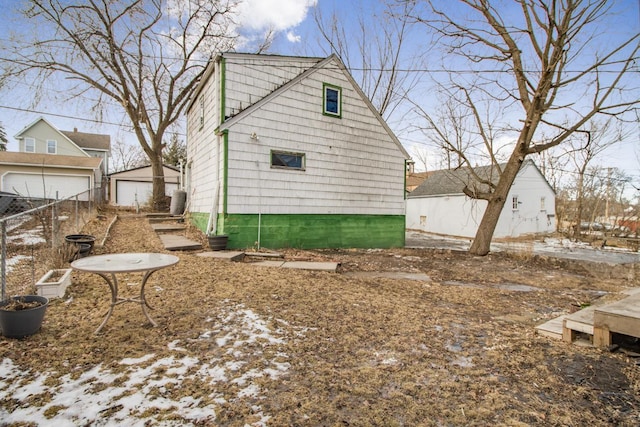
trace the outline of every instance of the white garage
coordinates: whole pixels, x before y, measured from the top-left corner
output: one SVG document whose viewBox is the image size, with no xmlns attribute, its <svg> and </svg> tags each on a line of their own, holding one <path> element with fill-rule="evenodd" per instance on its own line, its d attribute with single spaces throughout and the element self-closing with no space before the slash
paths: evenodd
<svg viewBox="0 0 640 427">
<path fill-rule="evenodd" d="M 101 176 L 100 166 L 103 160 L 95 157 L 52 155 L 33 153 L 9 152 L 0 152 L 0 190 L 35 198 L 62 199 L 78 195 L 80 200 L 89 200 L 89 191 L 99 184 Z"/>
<path fill-rule="evenodd" d="M 63 199 L 83 193 L 82 196 L 83 200 L 87 200 L 87 194 L 89 189 L 91 189 L 91 176 L 66 175 L 60 174 L 42 174 L 28 173 L 8 172 L 2 178 L 2 188 L 11 192 L 30 197 L 56 199 Z"/>
<path fill-rule="evenodd" d="M 120 180 L 116 180 L 115 191 L 115 202 L 113 204 L 120 206 L 139 206 L 148 205 L 152 197 L 153 186 L 152 182 L 131 181 L 119 179 Z M 178 189 L 178 184 L 172 183 L 165 183 L 165 195 L 169 196 L 173 195 L 173 191 Z"/>
<path fill-rule="evenodd" d="M 110 175 L 110 204 L 117 206 L 130 207 L 135 207 L 148 206 L 152 200 L 153 175 L 151 166 L 145 166 L 114 173 Z M 173 192 L 179 188 L 180 180 L 179 176 L 180 174 L 179 170 L 173 167 L 164 165 L 165 195 L 172 196 Z"/>
</svg>

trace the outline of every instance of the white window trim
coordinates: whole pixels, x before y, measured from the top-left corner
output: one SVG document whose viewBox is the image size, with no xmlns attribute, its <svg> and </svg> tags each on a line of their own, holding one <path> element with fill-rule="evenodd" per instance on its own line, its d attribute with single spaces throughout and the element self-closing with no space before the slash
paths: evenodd
<svg viewBox="0 0 640 427">
<path fill-rule="evenodd" d="M 515 195 L 513 196 L 512 197 L 512 210 L 515 211 L 519 210 L 519 206 L 520 202 L 518 197 L 519 196 Z"/>
<path fill-rule="evenodd" d="M 342 118 L 342 88 L 338 86 L 326 83 L 323 83 L 323 114 L 327 116 L 338 118 Z M 332 90 L 337 92 L 337 112 L 332 112 L 327 110 L 327 90 Z"/>
<path fill-rule="evenodd" d="M 24 151 L 28 153 L 35 153 L 35 140 L 36 139 L 27 137 L 27 138 L 24 139 Z M 33 144 L 28 144 L 30 142 Z M 31 149 L 28 148 L 31 147 Z"/>
<path fill-rule="evenodd" d="M 278 150 L 271 150 L 270 155 L 270 163 L 271 169 L 295 170 L 300 171 L 306 171 L 306 157 L 305 153 L 293 152 L 284 151 Z M 276 165 L 273 164 L 273 154 L 282 154 L 296 156 L 301 158 L 301 167 L 295 167 Z"/>
<path fill-rule="evenodd" d="M 57 154 L 57 141 L 55 140 L 47 140 L 47 145 L 46 150 L 47 154 Z M 53 151 L 52 153 L 49 149 L 50 147 L 49 143 L 53 143 Z"/>
</svg>

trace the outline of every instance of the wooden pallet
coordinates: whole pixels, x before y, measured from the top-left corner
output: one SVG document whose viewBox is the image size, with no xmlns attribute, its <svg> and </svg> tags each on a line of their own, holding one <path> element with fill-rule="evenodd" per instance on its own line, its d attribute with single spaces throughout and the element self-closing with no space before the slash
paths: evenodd
<svg viewBox="0 0 640 427">
<path fill-rule="evenodd" d="M 640 338 L 640 295 L 633 295 L 616 302 L 605 305 L 601 307 L 597 307 L 594 312 L 593 335 L 594 346 L 605 347 L 612 344 L 612 333 L 617 333 Z"/>
</svg>

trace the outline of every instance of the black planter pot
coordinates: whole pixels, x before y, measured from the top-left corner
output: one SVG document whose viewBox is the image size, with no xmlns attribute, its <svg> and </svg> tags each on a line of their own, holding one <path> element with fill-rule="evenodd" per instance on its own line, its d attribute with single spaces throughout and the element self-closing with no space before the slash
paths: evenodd
<svg viewBox="0 0 640 427">
<path fill-rule="evenodd" d="M 40 328 L 49 302 L 48 298 L 36 295 L 27 295 L 14 297 L 10 300 L 0 301 L 0 329 L 3 336 L 10 338 L 22 338 L 36 333 Z M 36 301 L 42 304 L 36 307 L 23 310 L 10 311 L 3 308 L 11 302 L 11 300 L 23 299 L 26 302 L 32 302 Z"/>
<path fill-rule="evenodd" d="M 212 250 L 225 250 L 227 245 L 228 239 L 228 235 L 217 235 L 215 236 L 208 236 L 208 240 L 209 246 Z"/>
<path fill-rule="evenodd" d="M 91 235 L 81 234 L 74 234 L 65 236 L 65 241 L 69 244 L 75 246 L 75 250 L 71 257 L 70 262 L 75 260 L 81 258 L 88 256 L 91 252 L 93 248 L 95 241 L 95 237 Z"/>
</svg>

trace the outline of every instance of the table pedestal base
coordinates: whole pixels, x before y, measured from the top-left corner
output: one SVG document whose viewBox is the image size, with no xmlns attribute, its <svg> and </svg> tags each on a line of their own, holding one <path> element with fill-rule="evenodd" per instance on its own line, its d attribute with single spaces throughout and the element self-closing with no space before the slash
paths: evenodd
<svg viewBox="0 0 640 427">
<path fill-rule="evenodd" d="M 132 302 L 139 303 L 145 316 L 154 327 L 158 326 L 157 322 L 150 316 L 147 308 L 153 310 L 153 309 L 146 300 L 144 292 L 146 283 L 149 278 L 157 269 L 148 271 L 145 273 L 141 284 L 140 295 L 136 298 L 124 298 L 118 296 L 118 283 L 115 273 L 108 274 L 104 273 L 96 273 L 104 279 L 110 287 L 111 293 L 111 303 L 108 311 L 104 319 L 95 332 L 97 335 L 106 324 L 113 312 L 115 306 L 128 302 Z"/>
</svg>

